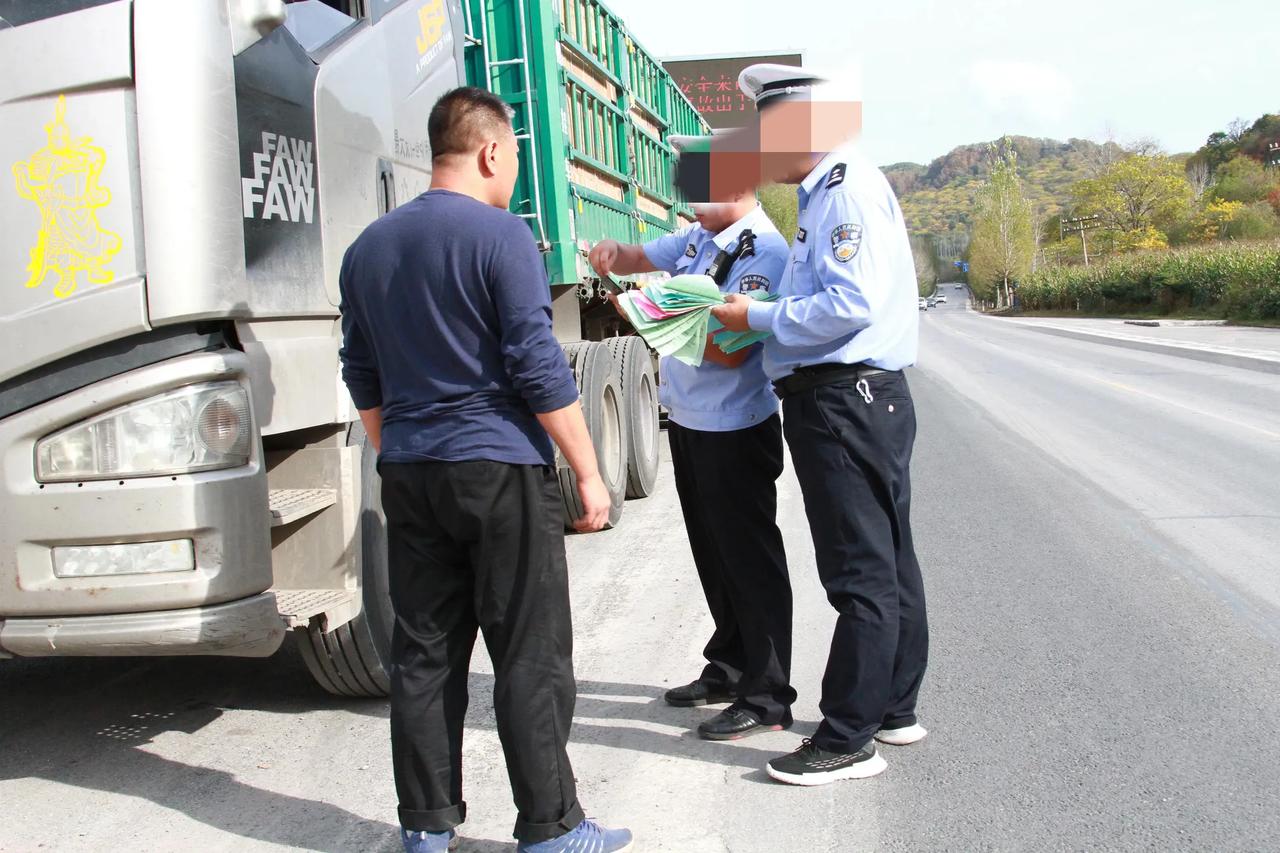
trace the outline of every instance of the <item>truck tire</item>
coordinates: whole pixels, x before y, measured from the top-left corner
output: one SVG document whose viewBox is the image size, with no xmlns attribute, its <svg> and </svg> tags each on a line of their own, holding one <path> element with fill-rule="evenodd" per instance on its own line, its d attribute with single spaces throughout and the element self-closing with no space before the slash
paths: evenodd
<svg viewBox="0 0 1280 853">
<path fill-rule="evenodd" d="M 613 502 L 606 528 L 614 527 L 621 518 L 627 483 L 627 424 L 618 375 L 608 348 L 599 342 L 581 342 L 563 347 L 579 388 L 583 412 L 597 455 L 601 476 Z M 566 529 L 571 529 L 574 521 L 582 516 L 583 509 L 578 492 L 576 476 L 562 459 L 558 459 L 558 473 L 565 512 Z"/>
<path fill-rule="evenodd" d="M 376 468 L 376 454 L 358 420 L 349 427 L 346 445 L 361 447 L 360 533 L 359 565 L 361 581 L 362 610 L 353 620 L 326 634 L 315 624 L 299 635 L 299 647 L 310 673 L 324 689 L 336 695 L 356 697 L 387 697 L 390 691 L 391 634 L 395 619 L 389 593 L 386 524 L 381 504 L 380 481 Z"/>
<path fill-rule="evenodd" d="M 656 483 L 659 460 L 659 428 L 657 394 L 650 352 L 641 339 L 635 336 L 609 338 L 605 343 L 611 353 L 620 381 L 620 392 L 623 399 L 628 434 L 627 451 L 627 498 L 644 498 L 652 494 Z"/>
</svg>

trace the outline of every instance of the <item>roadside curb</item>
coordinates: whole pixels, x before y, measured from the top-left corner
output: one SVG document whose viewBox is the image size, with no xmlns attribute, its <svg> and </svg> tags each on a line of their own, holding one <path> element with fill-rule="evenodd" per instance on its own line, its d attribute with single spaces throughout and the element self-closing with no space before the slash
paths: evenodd
<svg viewBox="0 0 1280 853">
<path fill-rule="evenodd" d="M 1280 354 L 1272 356 L 1253 351 L 1213 348 L 1181 343 L 1149 340 L 1143 338 L 1093 332 L 1058 326 L 1034 323 L 1023 323 L 1014 321 L 1017 327 L 1054 335 L 1101 344 L 1174 356 L 1211 363 L 1274 374 L 1280 374 Z"/>
<path fill-rule="evenodd" d="M 1137 320 L 1130 319 L 1122 321 L 1127 325 L 1150 327 L 1222 327 L 1227 325 L 1227 321 L 1222 320 Z"/>
</svg>

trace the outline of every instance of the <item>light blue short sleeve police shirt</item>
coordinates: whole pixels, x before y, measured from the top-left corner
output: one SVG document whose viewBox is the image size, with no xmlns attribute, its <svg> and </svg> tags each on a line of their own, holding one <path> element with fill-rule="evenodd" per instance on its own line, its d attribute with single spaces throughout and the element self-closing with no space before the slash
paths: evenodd
<svg viewBox="0 0 1280 853">
<path fill-rule="evenodd" d="M 827 363 L 868 364 L 892 371 L 915 363 L 918 335 L 917 284 L 906 227 L 898 202 L 882 173 L 850 147 L 830 154 L 799 187 L 799 228 L 779 289 L 780 298 L 776 303 L 751 305 L 748 318 L 751 328 L 774 333 L 765 343 L 764 369 L 772 379 L 779 379 L 804 366 Z"/>
<path fill-rule="evenodd" d="M 762 348 L 757 344 L 738 368 L 731 368 L 705 361 L 697 368 L 670 358 L 661 359 L 659 401 L 668 409 L 670 420 L 682 427 L 699 431 L 720 432 L 750 428 L 776 414 L 779 403 L 764 372 Z M 705 274 L 721 250 L 733 251 L 743 230 L 750 229 L 755 236 L 754 252 L 738 259 L 721 289 L 726 293 L 773 292 L 780 280 L 788 254 L 787 244 L 760 207 L 718 235 L 697 225 L 643 245 L 644 251 L 655 268 L 673 274 Z"/>
</svg>

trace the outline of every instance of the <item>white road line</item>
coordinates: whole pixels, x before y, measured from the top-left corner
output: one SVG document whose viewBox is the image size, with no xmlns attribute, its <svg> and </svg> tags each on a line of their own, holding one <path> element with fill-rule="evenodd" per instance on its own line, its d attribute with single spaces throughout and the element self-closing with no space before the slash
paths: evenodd
<svg viewBox="0 0 1280 853">
<path fill-rule="evenodd" d="M 1099 377 L 1081 369 L 1069 367 L 1045 360 L 1036 362 L 1041 366 L 1086 379 L 1096 383 L 1152 400 L 1159 403 L 1239 428 L 1254 432 L 1273 440 L 1280 441 L 1280 433 L 1272 430 L 1234 419 L 1120 383 Z M 1000 345 L 979 337 L 948 327 L 946 331 L 977 342 L 998 351 L 1015 351 L 1009 347 Z"/>
</svg>

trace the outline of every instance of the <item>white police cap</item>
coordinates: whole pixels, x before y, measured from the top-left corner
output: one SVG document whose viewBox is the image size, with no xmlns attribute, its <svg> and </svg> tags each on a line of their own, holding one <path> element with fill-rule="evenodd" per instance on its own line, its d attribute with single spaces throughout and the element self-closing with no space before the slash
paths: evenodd
<svg viewBox="0 0 1280 853">
<path fill-rule="evenodd" d="M 759 63 L 747 67 L 740 73 L 738 81 L 741 92 L 754 101 L 758 110 L 765 103 L 772 99 L 787 100 L 788 96 L 807 95 L 817 85 L 826 82 L 825 78 L 799 67 L 767 63 Z"/>
</svg>

